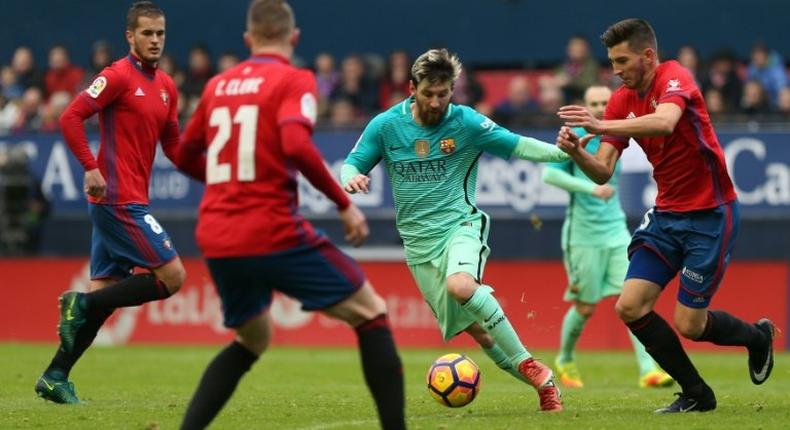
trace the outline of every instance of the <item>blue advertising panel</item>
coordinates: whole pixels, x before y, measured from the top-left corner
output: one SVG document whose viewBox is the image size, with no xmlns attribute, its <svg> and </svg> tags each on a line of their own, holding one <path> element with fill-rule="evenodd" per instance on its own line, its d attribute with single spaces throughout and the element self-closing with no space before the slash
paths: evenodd
<svg viewBox="0 0 790 430">
<path fill-rule="evenodd" d="M 729 170 L 735 181 L 744 217 L 790 217 L 790 132 L 774 133 L 725 132 L 718 135 L 725 149 Z M 541 182 L 542 165 L 524 160 L 503 160 L 485 155 L 479 161 L 477 204 L 499 217 L 523 217 L 525 213 L 547 218 L 562 218 L 569 196 L 563 191 Z M 86 204 L 82 189 L 83 171 L 59 135 L 18 135 L 0 138 L 0 153 L 11 149 L 23 151 L 27 154 L 34 176 L 39 180 L 44 194 L 52 203 L 53 217 L 85 214 Z M 202 193 L 202 185 L 185 177 L 175 169 L 160 150 L 156 159 L 149 191 L 152 211 L 162 214 L 194 214 Z M 639 146 L 633 145 L 623 153 L 623 171 L 621 181 L 621 198 L 628 215 L 639 216 L 652 205 L 656 194 L 655 185 L 650 176 L 651 170 Z M 354 201 L 368 213 L 389 216 L 393 215 L 393 202 L 384 167 L 379 165 L 370 174 L 372 181 L 369 194 L 354 196 Z M 358 132 L 318 132 L 315 137 L 316 143 L 337 178 L 344 158 L 358 137 Z M 304 213 L 317 217 L 334 214 L 334 205 L 304 180 L 300 180 L 300 205 Z M 548 141 L 554 141 L 555 131 L 527 132 L 531 136 Z M 91 135 L 91 145 L 95 148 L 98 142 L 97 135 Z"/>
</svg>

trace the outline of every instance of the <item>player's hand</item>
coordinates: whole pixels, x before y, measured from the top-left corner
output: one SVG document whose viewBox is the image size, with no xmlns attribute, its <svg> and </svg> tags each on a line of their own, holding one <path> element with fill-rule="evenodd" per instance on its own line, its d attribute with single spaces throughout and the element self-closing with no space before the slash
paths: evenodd
<svg viewBox="0 0 790 430">
<path fill-rule="evenodd" d="M 84 192 L 90 196 L 100 200 L 103 199 L 106 193 L 106 182 L 98 168 L 96 168 L 85 172 L 84 179 Z"/>
<path fill-rule="evenodd" d="M 344 188 L 348 193 L 353 194 L 361 192 L 364 193 L 369 193 L 369 187 L 370 179 L 367 175 L 359 174 L 354 177 L 346 184 Z"/>
<path fill-rule="evenodd" d="M 588 133 L 597 134 L 602 134 L 601 121 L 599 120 L 583 106 L 573 105 L 561 106 L 557 115 L 565 121 L 565 125 L 571 127 L 583 127 Z"/>
<path fill-rule="evenodd" d="M 611 186 L 607 184 L 597 185 L 594 189 L 592 194 L 596 197 L 605 201 L 607 201 L 615 194 L 615 189 Z"/>
<path fill-rule="evenodd" d="M 581 150 L 586 147 L 590 140 L 596 136 L 593 134 L 588 134 L 580 139 L 573 131 L 570 127 L 564 126 L 560 128 L 556 141 L 556 145 L 563 151 L 572 156 L 576 154 Z"/>
<path fill-rule="evenodd" d="M 357 247 L 363 244 L 369 234 L 369 228 L 364 214 L 352 203 L 345 209 L 339 212 L 340 217 L 344 225 L 345 240 L 349 242 L 354 246 Z"/>
</svg>

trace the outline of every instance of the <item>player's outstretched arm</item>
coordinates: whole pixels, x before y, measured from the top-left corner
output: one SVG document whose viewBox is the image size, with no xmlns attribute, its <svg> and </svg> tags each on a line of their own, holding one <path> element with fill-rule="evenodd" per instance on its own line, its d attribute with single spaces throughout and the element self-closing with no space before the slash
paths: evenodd
<svg viewBox="0 0 790 430">
<path fill-rule="evenodd" d="M 570 105 L 561 107 L 558 114 L 568 127 L 582 127 L 588 132 L 594 134 L 603 134 L 616 136 L 633 137 L 662 136 L 672 133 L 683 112 L 679 106 L 673 103 L 660 103 L 654 113 L 634 118 L 615 120 L 599 120 L 583 106 Z"/>
<path fill-rule="evenodd" d="M 613 175 L 616 163 L 619 157 L 619 153 L 614 146 L 604 141 L 599 148 L 596 154 L 594 155 L 583 149 L 586 145 L 595 135 L 589 134 L 580 139 L 568 126 L 562 126 L 557 137 L 557 145 L 562 151 L 566 152 L 585 174 L 596 183 L 602 185 L 606 183 Z"/>
<path fill-rule="evenodd" d="M 569 160 L 569 156 L 556 146 L 530 137 L 521 136 L 515 148 L 512 153 L 512 156 L 522 159 L 540 162 L 556 162 Z"/>
</svg>

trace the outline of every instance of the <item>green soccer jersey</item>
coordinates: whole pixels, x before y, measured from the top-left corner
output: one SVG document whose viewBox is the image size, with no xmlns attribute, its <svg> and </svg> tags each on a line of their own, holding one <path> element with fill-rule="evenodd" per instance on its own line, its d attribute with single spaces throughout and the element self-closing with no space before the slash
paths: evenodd
<svg viewBox="0 0 790 430">
<path fill-rule="evenodd" d="M 566 216 L 562 230 L 562 248 L 567 251 L 569 246 L 581 246 L 610 247 L 621 246 L 630 242 L 630 234 L 627 228 L 625 215 L 620 202 L 617 178 L 620 170 L 620 161 L 616 164 L 614 173 L 607 184 L 615 188 L 615 193 L 609 200 L 605 201 L 592 195 L 591 191 L 595 184 L 571 160 L 557 163 L 549 163 L 546 168 L 558 169 L 576 178 L 590 184 L 587 191 L 576 191 L 570 192 L 570 202 L 566 211 Z M 595 154 L 600 146 L 600 137 L 596 136 L 584 148 L 591 153 Z M 577 128 L 573 130 L 580 138 L 588 133 L 582 128 Z"/>
<path fill-rule="evenodd" d="M 420 264 L 440 256 L 452 232 L 464 223 L 479 222 L 487 229 L 488 216 L 476 207 L 476 180 L 479 156 L 485 152 L 507 159 L 512 155 L 520 136 L 498 126 L 488 118 L 466 106 L 450 104 L 445 116 L 438 125 L 423 127 L 414 121 L 410 107 L 413 99 L 409 98 L 376 116 L 368 125 L 345 161 L 366 175 L 380 160 L 384 161 L 391 183 L 396 213 L 396 224 L 405 247 L 408 265 Z"/>
</svg>

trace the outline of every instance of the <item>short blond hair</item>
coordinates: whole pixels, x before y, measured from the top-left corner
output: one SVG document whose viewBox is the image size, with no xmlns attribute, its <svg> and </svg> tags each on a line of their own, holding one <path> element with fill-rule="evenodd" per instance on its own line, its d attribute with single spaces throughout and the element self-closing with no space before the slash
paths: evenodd
<svg viewBox="0 0 790 430">
<path fill-rule="evenodd" d="M 411 78 L 415 86 L 426 79 L 429 83 L 448 82 L 454 83 L 462 71 L 462 65 L 457 55 L 451 53 L 446 49 L 432 49 L 419 56 L 413 65 L 411 71 Z"/>
<path fill-rule="evenodd" d="M 292 9 L 288 3 L 283 0 L 252 0 L 249 6 L 247 16 L 247 30 L 255 41 L 264 41 L 281 40 L 287 38 L 291 33 L 295 27 L 295 21 Z"/>
</svg>

